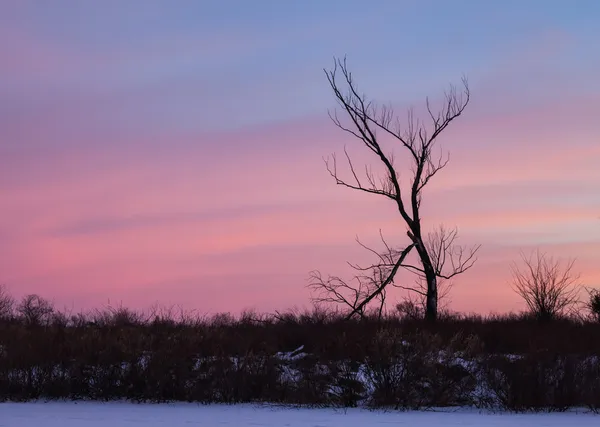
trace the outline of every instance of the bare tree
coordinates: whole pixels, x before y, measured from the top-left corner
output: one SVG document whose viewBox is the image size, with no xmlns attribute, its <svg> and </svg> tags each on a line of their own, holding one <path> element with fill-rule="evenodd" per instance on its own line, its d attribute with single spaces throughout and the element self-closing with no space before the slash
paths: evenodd
<svg viewBox="0 0 600 427">
<path fill-rule="evenodd" d="M 12 317 L 14 304 L 14 300 L 12 296 L 8 292 L 5 285 L 0 285 L 0 319 L 8 319 Z"/>
<path fill-rule="evenodd" d="M 30 294 L 23 297 L 23 298 L 16 308 L 17 313 L 20 314 L 24 321 L 29 325 L 39 325 L 48 324 L 50 321 L 54 312 L 54 307 L 51 302 L 35 294 Z"/>
<path fill-rule="evenodd" d="M 576 303 L 581 286 L 579 282 L 580 275 L 573 272 L 574 260 L 570 260 L 563 266 L 561 262 L 537 250 L 533 255 L 526 256 L 521 252 L 521 256 L 524 266 L 521 270 L 514 262 L 511 266 L 514 290 L 523 298 L 530 312 L 541 320 L 550 320 L 565 314 L 565 310 Z"/>
<path fill-rule="evenodd" d="M 593 321 L 600 322 L 600 289 L 592 288 L 588 289 L 587 288 L 588 298 L 585 303 L 585 307 L 588 311 L 590 317 Z"/>
<path fill-rule="evenodd" d="M 423 237 L 420 212 L 423 190 L 433 177 L 448 164 L 449 157 L 440 152 L 439 156 L 434 153 L 440 134 L 457 118 L 461 115 L 469 103 L 470 93 L 467 81 L 463 79 L 463 87 L 460 92 L 453 86 L 446 92 L 443 104 L 439 112 L 434 112 L 428 98 L 426 103 L 429 125 L 422 123 L 410 109 L 406 125 L 402 126 L 392 107 L 386 106 L 379 107 L 359 92 L 345 59 L 335 59 L 333 71 L 324 70 L 331 88 L 349 123 L 345 125 L 335 112 L 329 116 L 336 126 L 361 141 L 379 162 L 384 171 L 383 176 L 377 176 L 368 164 L 361 175 L 345 148 L 344 151 L 350 179 L 343 179 L 339 173 L 336 155 L 326 160 L 327 169 L 337 184 L 356 190 L 381 196 L 392 201 L 406 226 L 411 243 L 407 248 L 409 252 L 414 247 L 417 253 L 420 266 L 414 266 L 414 270 L 423 275 L 427 284 L 426 299 L 426 319 L 433 320 L 437 319 L 439 270 L 435 264 L 443 260 L 444 254 L 437 259 Z M 407 194 L 403 193 L 399 173 L 393 152 L 386 151 L 383 145 L 383 138 L 393 139 L 406 154 L 412 166 L 412 176 Z M 469 251 L 463 251 L 467 255 L 456 258 L 459 263 L 447 276 L 454 276 L 467 270 L 475 260 L 476 247 Z M 443 254 L 447 253 L 446 243 L 442 242 Z M 461 257 L 465 262 L 460 264 Z M 391 283 L 393 277 L 386 282 Z M 396 274 L 397 269 L 390 273 Z"/>
</svg>

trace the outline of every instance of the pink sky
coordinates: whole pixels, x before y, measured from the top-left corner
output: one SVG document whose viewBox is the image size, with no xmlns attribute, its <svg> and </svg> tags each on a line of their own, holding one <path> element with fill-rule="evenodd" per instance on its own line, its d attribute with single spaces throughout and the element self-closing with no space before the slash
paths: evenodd
<svg viewBox="0 0 600 427">
<path fill-rule="evenodd" d="M 476 267 L 456 280 L 451 296 L 453 309 L 480 312 L 518 310 L 523 306 L 510 288 L 510 262 L 538 247 L 559 258 L 574 258 L 585 285 L 600 287 L 600 139 L 597 123 L 600 111 L 599 60 L 586 47 L 597 51 L 599 32 L 583 17 L 564 22 L 548 11 L 532 29 L 513 16 L 487 17 L 489 25 L 513 24 L 514 34 L 499 34 L 475 24 L 459 34 L 465 44 L 455 49 L 456 61 L 432 73 L 430 57 L 414 55 L 414 64 L 363 50 L 357 37 L 349 47 L 331 37 L 343 20 L 327 27 L 328 14 L 319 18 L 304 10 L 299 18 L 312 22 L 318 32 L 282 25 L 267 33 L 257 30 L 259 15 L 230 16 L 216 7 L 210 13 L 231 19 L 232 30 L 221 32 L 186 20 L 183 12 L 171 11 L 156 29 L 151 22 L 168 7 L 155 3 L 138 17 L 135 9 L 81 10 L 70 9 L 68 16 L 41 15 L 42 6 L 3 3 L 7 18 L 0 34 L 11 35 L 0 42 L 0 74 L 7 76 L 0 89 L 0 171 L 3 219 L 0 225 L 0 279 L 16 296 L 36 292 L 62 306 L 84 309 L 112 302 L 143 309 L 153 304 L 177 305 L 202 311 L 278 310 L 309 305 L 308 272 L 315 269 L 332 274 L 347 272 L 346 261 L 365 262 L 370 258 L 353 240 L 376 241 L 380 228 L 398 245 L 405 245 L 404 227 L 390 202 L 335 186 L 321 159 L 347 145 L 356 158 L 369 161 L 368 152 L 327 120 L 327 109 L 335 105 L 320 69 L 330 65 L 332 55 L 347 52 L 361 88 L 379 100 L 401 106 L 419 105 L 427 94 L 435 98 L 447 83 L 458 81 L 463 71 L 470 77 L 473 101 L 462 118 L 442 136 L 442 146 L 451 153 L 451 164 L 428 186 L 423 203 L 425 227 L 458 225 L 464 244 L 482 244 Z M 404 32 L 372 11 L 368 28 L 402 38 Z M 445 55 L 435 36 L 422 34 L 422 48 Z M 416 28 L 433 12 L 411 6 Z M 344 13 L 360 22 L 357 4 Z M 479 44 L 478 36 L 497 46 L 493 52 Z M 115 25 L 117 37 L 103 33 L 103 26 Z M 99 17 L 94 30 L 79 24 Z M 291 19 L 283 8 L 274 12 Z"/>
</svg>

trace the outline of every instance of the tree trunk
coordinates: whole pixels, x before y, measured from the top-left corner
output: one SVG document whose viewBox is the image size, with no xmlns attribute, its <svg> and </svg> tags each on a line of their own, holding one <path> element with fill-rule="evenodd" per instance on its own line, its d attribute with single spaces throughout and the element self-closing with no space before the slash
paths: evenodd
<svg viewBox="0 0 600 427">
<path fill-rule="evenodd" d="M 433 322 L 437 320 L 438 312 L 438 296 L 437 281 L 437 277 L 432 268 L 431 269 L 431 273 L 426 274 L 427 288 L 426 303 L 425 320 Z M 430 270 L 428 267 L 426 271 Z"/>
<path fill-rule="evenodd" d="M 418 221 L 413 224 L 412 231 L 407 234 L 413 241 L 421 261 L 427 285 L 425 314 L 425 318 L 427 321 L 436 322 L 438 315 L 438 298 L 437 275 L 432 263 L 431 258 L 422 240 L 420 225 Z"/>
</svg>

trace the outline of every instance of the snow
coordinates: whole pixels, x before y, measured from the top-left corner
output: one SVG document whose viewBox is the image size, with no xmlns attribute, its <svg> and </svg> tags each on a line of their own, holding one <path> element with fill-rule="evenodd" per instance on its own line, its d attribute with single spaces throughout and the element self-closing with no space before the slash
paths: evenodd
<svg viewBox="0 0 600 427">
<path fill-rule="evenodd" d="M 589 413 L 580 412 L 531 414 L 483 413 L 469 409 L 403 412 L 389 411 L 370 411 L 363 409 L 338 410 L 334 409 L 302 409 L 286 407 L 246 405 L 148 404 L 77 402 L 33 402 L 29 403 L 0 403 L 0 427 L 151 427 L 201 426 L 206 427 L 341 427 L 414 426 L 426 427 L 445 426 L 511 427 L 532 426 L 547 427 L 575 425 L 583 427 L 600 425 L 600 417 Z"/>
</svg>

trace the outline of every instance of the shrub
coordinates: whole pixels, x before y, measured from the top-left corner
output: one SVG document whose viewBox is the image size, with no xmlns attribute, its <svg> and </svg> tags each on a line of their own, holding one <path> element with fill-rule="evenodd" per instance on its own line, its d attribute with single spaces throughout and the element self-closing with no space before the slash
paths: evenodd
<svg viewBox="0 0 600 427">
<path fill-rule="evenodd" d="M 374 338 L 366 363 L 366 373 L 371 389 L 371 406 L 393 407 L 397 409 L 413 409 L 437 406 L 448 406 L 469 404 L 476 384 L 475 378 L 464 364 L 465 359 L 457 359 L 456 347 L 468 348 L 466 341 L 459 336 L 454 337 L 450 344 L 445 344 L 439 336 L 423 332 L 414 335 L 404 334 L 396 330 L 382 330 Z"/>
<path fill-rule="evenodd" d="M 14 303 L 14 299 L 8 292 L 5 285 L 0 285 L 0 320 L 9 320 L 12 318 L 13 314 Z"/>
<path fill-rule="evenodd" d="M 519 356 L 495 355 L 486 358 L 481 365 L 483 379 L 491 394 L 490 404 L 500 406 L 505 409 L 517 411 L 539 411 L 543 410 L 564 411 L 581 403 L 581 372 L 579 368 L 581 359 L 571 356 L 554 354 L 544 351 Z"/>
<path fill-rule="evenodd" d="M 597 322 L 600 322 L 600 289 L 588 289 L 588 296 L 589 298 L 586 305 L 590 313 L 592 319 Z"/>
</svg>

